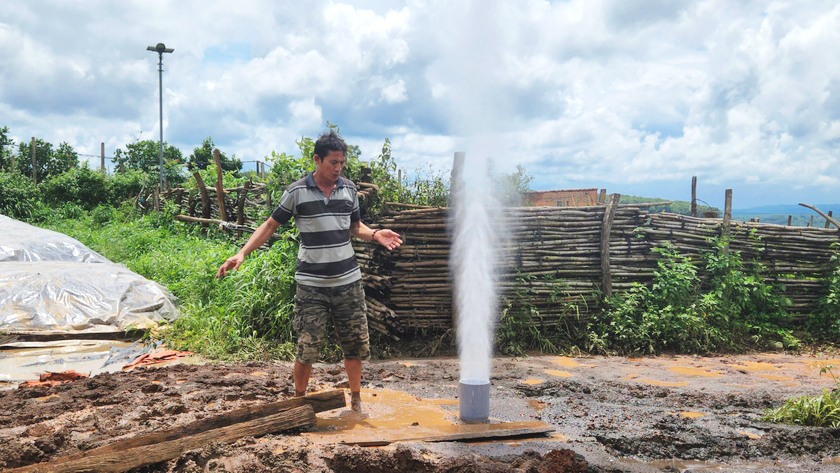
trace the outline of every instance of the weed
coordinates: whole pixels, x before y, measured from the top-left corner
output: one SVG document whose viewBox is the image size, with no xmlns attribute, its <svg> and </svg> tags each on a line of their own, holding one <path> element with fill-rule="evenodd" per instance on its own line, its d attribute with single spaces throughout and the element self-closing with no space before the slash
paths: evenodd
<svg viewBox="0 0 840 473">
<path fill-rule="evenodd" d="M 784 405 L 778 408 L 768 410 L 761 419 L 762 421 L 820 427 L 840 428 L 840 381 L 832 371 L 834 365 L 828 365 L 821 368 L 820 374 L 830 374 L 837 388 L 831 391 L 824 389 L 822 395 L 814 397 L 803 396 L 798 398 L 789 399 Z"/>
</svg>

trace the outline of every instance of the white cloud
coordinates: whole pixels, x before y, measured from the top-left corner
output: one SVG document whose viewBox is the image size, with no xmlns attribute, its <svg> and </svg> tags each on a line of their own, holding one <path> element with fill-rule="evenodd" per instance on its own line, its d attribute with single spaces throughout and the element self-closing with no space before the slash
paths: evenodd
<svg viewBox="0 0 840 473">
<path fill-rule="evenodd" d="M 502 171 L 524 163 L 539 188 L 607 186 L 611 189 L 649 189 L 651 193 L 697 174 L 703 182 L 726 187 L 749 182 L 753 200 L 786 199 L 812 192 L 816 201 L 836 200 L 828 188 L 840 178 L 836 157 L 840 135 L 840 62 L 827 60 L 840 46 L 840 5 L 827 1 L 760 0 L 755 2 L 634 0 L 502 1 L 372 0 L 361 4 L 322 0 L 301 4 L 257 0 L 238 5 L 217 1 L 108 2 L 101 0 L 82 4 L 66 2 L 11 2 L 0 13 L 0 115 L 18 141 L 34 135 L 57 144 L 66 140 L 82 152 L 97 155 L 102 140 L 108 153 L 129 141 L 157 138 L 157 56 L 144 48 L 162 40 L 176 52 L 164 57 L 166 139 L 188 152 L 207 136 L 242 159 L 260 159 L 274 151 L 296 152 L 294 139 L 322 131 L 327 120 L 340 125 L 346 137 L 368 153 L 377 154 L 383 138 L 391 137 L 396 159 L 409 170 L 428 163 L 442 169 L 448 167 L 456 149 L 498 155 Z M 207 51 L 236 51 L 210 56 Z"/>
</svg>

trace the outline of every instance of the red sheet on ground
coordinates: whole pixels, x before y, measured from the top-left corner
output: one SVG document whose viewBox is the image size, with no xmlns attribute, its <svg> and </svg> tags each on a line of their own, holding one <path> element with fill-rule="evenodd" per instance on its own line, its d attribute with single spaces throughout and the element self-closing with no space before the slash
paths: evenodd
<svg viewBox="0 0 840 473">
<path fill-rule="evenodd" d="M 159 352 L 143 354 L 130 363 L 124 366 L 123 369 L 133 368 L 133 367 L 149 365 L 172 361 L 180 357 L 184 357 L 192 355 L 194 353 L 190 352 L 171 350 L 165 350 Z"/>
<path fill-rule="evenodd" d="M 89 377 L 89 375 L 71 370 L 60 372 L 49 372 L 40 374 L 38 381 L 30 380 L 25 381 L 18 386 L 20 387 L 49 387 L 58 385 L 67 382 L 75 381 L 75 380 Z"/>
</svg>

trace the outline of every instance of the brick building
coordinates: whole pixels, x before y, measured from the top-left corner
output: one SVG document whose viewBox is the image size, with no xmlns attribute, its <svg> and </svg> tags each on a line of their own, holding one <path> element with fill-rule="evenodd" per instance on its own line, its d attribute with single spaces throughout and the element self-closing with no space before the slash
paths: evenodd
<svg viewBox="0 0 840 473">
<path fill-rule="evenodd" d="M 570 206 L 574 207 L 579 206 L 590 206 L 597 205 L 598 201 L 598 188 L 590 188 L 588 189 L 554 190 L 548 191 L 534 191 L 526 193 L 526 199 L 527 205 L 534 206 Z"/>
</svg>

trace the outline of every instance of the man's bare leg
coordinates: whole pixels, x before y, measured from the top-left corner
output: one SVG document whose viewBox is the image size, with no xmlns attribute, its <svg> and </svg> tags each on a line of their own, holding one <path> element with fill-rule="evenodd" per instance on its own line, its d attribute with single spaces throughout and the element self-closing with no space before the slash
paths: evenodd
<svg viewBox="0 0 840 473">
<path fill-rule="evenodd" d="M 346 371 L 348 376 L 348 381 L 351 393 L 351 409 L 356 412 L 362 412 L 360 393 L 362 362 L 360 359 L 355 359 L 345 358 L 344 362 Z"/>
<path fill-rule="evenodd" d="M 295 396 L 300 397 L 305 395 L 306 390 L 311 373 L 312 364 L 305 364 L 298 361 L 295 361 L 293 373 L 295 388 Z"/>
</svg>

